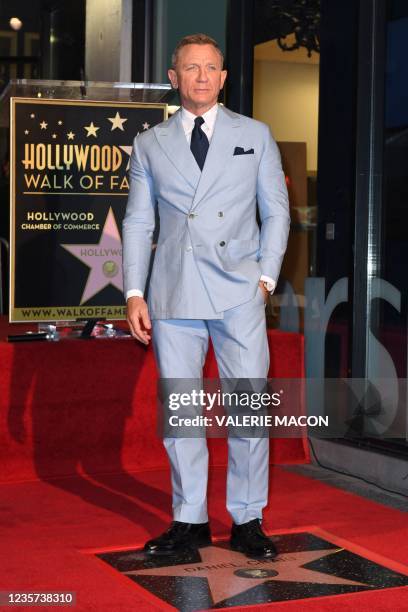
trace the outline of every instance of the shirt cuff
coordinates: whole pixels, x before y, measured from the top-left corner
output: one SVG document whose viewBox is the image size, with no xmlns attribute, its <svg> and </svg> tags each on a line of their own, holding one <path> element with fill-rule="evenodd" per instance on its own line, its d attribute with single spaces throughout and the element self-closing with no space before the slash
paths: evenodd
<svg viewBox="0 0 408 612">
<path fill-rule="evenodd" d="M 274 294 L 273 293 L 276 287 L 276 281 L 270 277 L 266 275 L 261 275 L 260 280 L 267 283 L 268 285 L 267 289 L 270 294 Z"/>
<path fill-rule="evenodd" d="M 142 291 L 138 289 L 133 289 L 126 292 L 126 301 L 131 297 L 139 297 L 143 298 L 144 296 Z"/>
</svg>

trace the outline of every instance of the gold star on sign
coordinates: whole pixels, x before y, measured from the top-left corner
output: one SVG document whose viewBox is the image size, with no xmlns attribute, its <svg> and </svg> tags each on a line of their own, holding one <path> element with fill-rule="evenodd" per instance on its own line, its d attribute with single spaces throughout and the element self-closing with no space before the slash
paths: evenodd
<svg viewBox="0 0 408 612">
<path fill-rule="evenodd" d="M 60 119 L 58 122 L 58 125 L 62 125 L 63 123 L 62 119 L 61 121 Z"/>
<path fill-rule="evenodd" d="M 67 136 L 68 140 L 73 140 L 75 136 L 75 135 L 71 130 L 68 134 L 67 132 Z"/>
<path fill-rule="evenodd" d="M 54 139 L 58 138 L 57 137 L 57 136 L 54 132 L 52 135 L 53 140 Z"/>
<path fill-rule="evenodd" d="M 48 125 L 45 121 L 42 121 L 40 124 L 40 128 L 42 129 L 46 129 Z"/>
<path fill-rule="evenodd" d="M 87 137 L 92 136 L 97 137 L 97 133 L 96 133 L 100 128 L 94 125 L 92 121 L 89 126 L 85 126 L 84 129 L 87 130 Z"/>
<path fill-rule="evenodd" d="M 29 130 L 26 129 L 24 132 L 25 135 L 28 135 L 29 134 Z"/>
<path fill-rule="evenodd" d="M 150 125 L 150 124 L 146 122 L 142 124 L 143 129 L 145 130 L 149 129 Z"/>
<path fill-rule="evenodd" d="M 124 132 L 123 123 L 127 121 L 127 119 L 125 118 L 121 118 L 119 112 L 117 112 L 114 118 L 108 118 L 108 119 L 112 124 L 111 131 L 117 128 L 118 128 Z"/>
<path fill-rule="evenodd" d="M 35 118 L 35 114 L 33 113 L 31 113 L 30 116 L 30 118 L 33 118 L 31 119 Z"/>
</svg>

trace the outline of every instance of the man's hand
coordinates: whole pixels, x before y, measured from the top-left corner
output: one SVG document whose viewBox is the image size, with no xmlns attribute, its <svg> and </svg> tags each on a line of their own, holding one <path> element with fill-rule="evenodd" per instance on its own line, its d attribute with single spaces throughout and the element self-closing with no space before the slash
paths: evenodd
<svg viewBox="0 0 408 612">
<path fill-rule="evenodd" d="M 259 283 L 258 283 L 262 290 L 264 295 L 264 300 L 265 304 L 268 302 L 269 296 L 270 295 L 266 288 L 265 289 L 264 283 L 263 281 L 259 281 Z"/>
<path fill-rule="evenodd" d="M 133 337 L 146 345 L 148 345 L 152 335 L 148 332 L 151 330 L 151 323 L 146 302 L 142 297 L 132 296 L 127 301 L 127 320 Z"/>
</svg>

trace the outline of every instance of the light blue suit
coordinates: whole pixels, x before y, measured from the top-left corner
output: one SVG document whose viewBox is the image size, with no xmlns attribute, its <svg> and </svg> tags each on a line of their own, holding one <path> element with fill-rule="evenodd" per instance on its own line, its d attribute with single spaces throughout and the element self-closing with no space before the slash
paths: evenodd
<svg viewBox="0 0 408 612">
<path fill-rule="evenodd" d="M 214 347 L 221 378 L 266 378 L 269 366 L 263 295 L 257 284 L 262 274 L 277 280 L 286 247 L 290 222 L 287 191 L 278 148 L 267 125 L 219 106 L 214 130 L 202 173 L 191 152 L 183 130 L 179 110 L 170 119 L 135 137 L 130 167 L 130 192 L 123 227 L 123 256 L 124 290 L 145 289 L 149 271 L 157 201 L 160 223 L 160 231 L 149 284 L 147 301 L 153 326 L 153 346 L 162 378 L 200 378 L 210 336 Z M 267 499 L 269 439 L 230 438 L 227 486 L 227 507 L 235 523 L 240 524 L 261 516 Z M 198 438 L 165 438 L 164 443 L 169 455 L 172 472 L 174 519 L 198 524 L 207 520 L 206 496 L 208 459 L 206 440 Z M 260 230 L 256 218 L 257 204 L 261 223 Z"/>
</svg>

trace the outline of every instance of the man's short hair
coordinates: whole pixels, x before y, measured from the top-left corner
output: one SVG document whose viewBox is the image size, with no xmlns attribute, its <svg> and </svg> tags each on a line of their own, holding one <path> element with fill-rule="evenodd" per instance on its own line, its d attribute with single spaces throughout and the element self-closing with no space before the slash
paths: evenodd
<svg viewBox="0 0 408 612">
<path fill-rule="evenodd" d="M 184 47 L 188 45 L 194 44 L 203 45 L 211 45 L 215 48 L 219 55 L 221 60 L 221 68 L 223 67 L 224 57 L 222 52 L 218 44 L 214 39 L 207 35 L 202 33 L 198 33 L 196 34 L 188 35 L 182 38 L 177 44 L 172 55 L 172 65 L 173 69 L 175 68 L 177 63 L 180 50 Z"/>
</svg>

